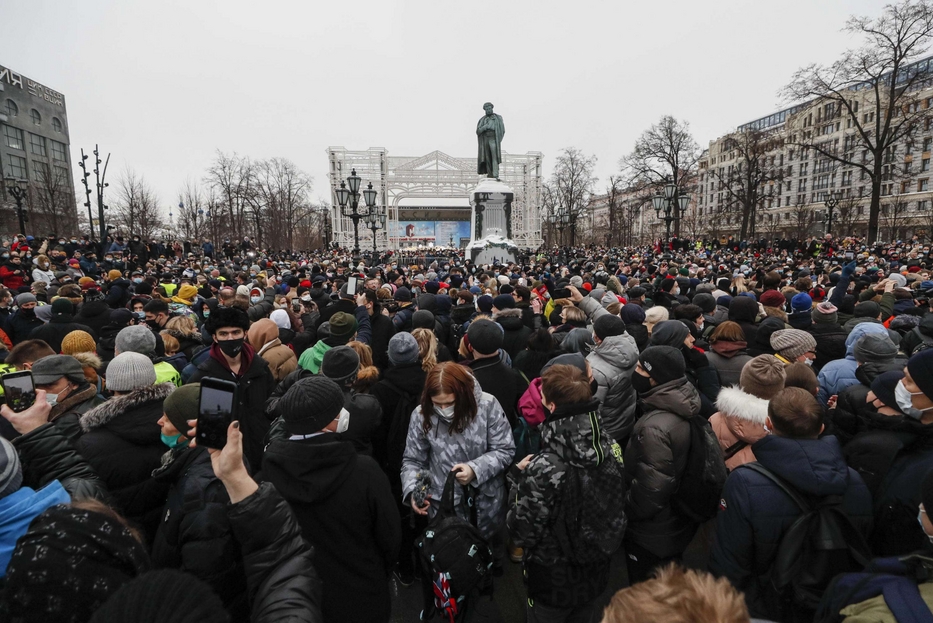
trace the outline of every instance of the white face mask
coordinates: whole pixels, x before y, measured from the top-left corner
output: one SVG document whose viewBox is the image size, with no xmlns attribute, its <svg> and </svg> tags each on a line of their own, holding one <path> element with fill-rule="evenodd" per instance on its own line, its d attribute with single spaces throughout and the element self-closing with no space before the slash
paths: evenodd
<svg viewBox="0 0 933 623">
<path fill-rule="evenodd" d="M 350 415 L 346 409 L 342 409 L 338 417 L 338 422 L 336 430 L 336 433 L 343 433 L 347 431 L 349 425 Z"/>
<path fill-rule="evenodd" d="M 46 398 L 47 403 L 52 407 L 54 407 L 58 404 L 59 394 L 55 394 L 47 393 Z"/>
<path fill-rule="evenodd" d="M 924 411 L 929 410 L 930 408 L 922 410 L 915 408 L 912 403 L 912 396 L 916 394 L 910 392 L 903 384 L 903 380 L 900 380 L 895 389 L 895 396 L 898 407 L 904 414 L 913 419 L 918 420 L 922 418 Z M 923 392 L 916 392 L 917 396 Z"/>
<path fill-rule="evenodd" d="M 307 294 L 304 295 L 300 297 L 302 301 L 306 302 L 310 302 L 311 300 L 311 296 Z"/>
<path fill-rule="evenodd" d="M 449 423 L 453 420 L 455 412 L 455 405 L 451 405 L 443 408 L 435 406 L 434 409 L 437 416 L 441 419 L 448 423 Z"/>
<path fill-rule="evenodd" d="M 806 364 L 805 365 L 812 367 L 813 364 L 813 360 L 809 358 L 805 358 L 802 362 Z"/>
</svg>

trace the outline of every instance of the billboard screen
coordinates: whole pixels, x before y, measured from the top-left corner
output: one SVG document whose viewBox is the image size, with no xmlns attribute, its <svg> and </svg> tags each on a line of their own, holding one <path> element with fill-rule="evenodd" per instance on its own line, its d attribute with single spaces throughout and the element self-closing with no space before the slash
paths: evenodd
<svg viewBox="0 0 933 623">
<path fill-rule="evenodd" d="M 470 237 L 470 223 L 466 221 L 399 221 L 396 235 L 401 240 L 433 242 L 439 245 L 446 245 L 452 236 L 456 245 L 460 244 L 461 239 Z"/>
</svg>

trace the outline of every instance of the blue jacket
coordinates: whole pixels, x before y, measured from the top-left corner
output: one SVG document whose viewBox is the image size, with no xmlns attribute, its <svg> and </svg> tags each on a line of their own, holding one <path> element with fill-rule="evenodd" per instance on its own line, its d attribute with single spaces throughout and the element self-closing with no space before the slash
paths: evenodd
<svg viewBox="0 0 933 623">
<path fill-rule="evenodd" d="M 767 618 L 777 612 L 776 595 L 770 587 L 770 572 L 781 537 L 801 513 L 798 506 L 770 480 L 754 471 L 740 466 L 730 474 L 724 488 L 708 570 L 716 575 L 726 577 L 738 589 L 744 592 L 752 616 Z M 870 493 L 858 474 L 846 465 L 841 447 L 833 435 L 814 440 L 793 439 L 771 435 L 763 438 L 751 447 L 759 463 L 785 480 L 803 494 L 813 496 L 842 495 L 844 508 L 857 528 L 867 537 L 872 523 L 872 502 Z"/>
<path fill-rule="evenodd" d="M 845 359 L 828 362 L 821 370 L 818 377 L 820 387 L 818 397 L 822 404 L 826 404 L 832 395 L 837 395 L 847 387 L 860 383 L 854 374 L 858 366 L 854 354 L 855 342 L 865 334 L 876 333 L 889 336 L 888 331 L 883 325 L 869 322 L 863 322 L 855 325 L 846 340 L 846 355 Z"/>
<path fill-rule="evenodd" d="M 69 495 L 57 480 L 53 480 L 48 485 L 36 491 L 28 487 L 23 487 L 11 494 L 0 499 L 0 578 L 4 577 L 17 541 L 21 537 L 25 534 L 32 520 L 51 506 L 70 503 L 71 499 Z"/>
</svg>

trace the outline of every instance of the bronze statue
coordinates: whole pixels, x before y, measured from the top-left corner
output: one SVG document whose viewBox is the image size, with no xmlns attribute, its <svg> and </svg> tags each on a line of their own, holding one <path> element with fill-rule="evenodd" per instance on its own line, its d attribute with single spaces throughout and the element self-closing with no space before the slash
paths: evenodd
<svg viewBox="0 0 933 623">
<path fill-rule="evenodd" d="M 501 116 L 493 112 L 493 104 L 488 102 L 483 105 L 486 114 L 478 122 L 476 131 L 478 142 L 478 174 L 484 174 L 489 178 L 499 179 L 499 166 L 502 161 L 501 148 L 501 143 L 505 132 L 503 120 Z"/>
</svg>

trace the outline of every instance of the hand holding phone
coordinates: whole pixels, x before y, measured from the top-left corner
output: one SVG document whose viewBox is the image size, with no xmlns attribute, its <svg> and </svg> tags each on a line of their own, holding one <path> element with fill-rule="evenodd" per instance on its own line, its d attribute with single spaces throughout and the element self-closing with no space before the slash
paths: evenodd
<svg viewBox="0 0 933 623">
<path fill-rule="evenodd" d="M 347 288 L 347 295 L 355 297 L 357 295 L 358 281 L 359 281 L 358 277 L 352 275 L 348 277 Z"/>
<path fill-rule="evenodd" d="M 0 384 L 2 384 L 7 405 L 15 412 L 21 412 L 32 406 L 36 400 L 36 390 L 31 372 L 27 370 L 19 372 L 9 373 L 0 377 Z"/>
<path fill-rule="evenodd" d="M 198 415 L 196 429 L 196 439 L 197 445 L 209 448 L 223 449 L 227 441 L 227 431 L 233 419 L 236 401 L 236 386 L 233 382 L 205 376 L 201 381 L 200 387 Z"/>
</svg>

